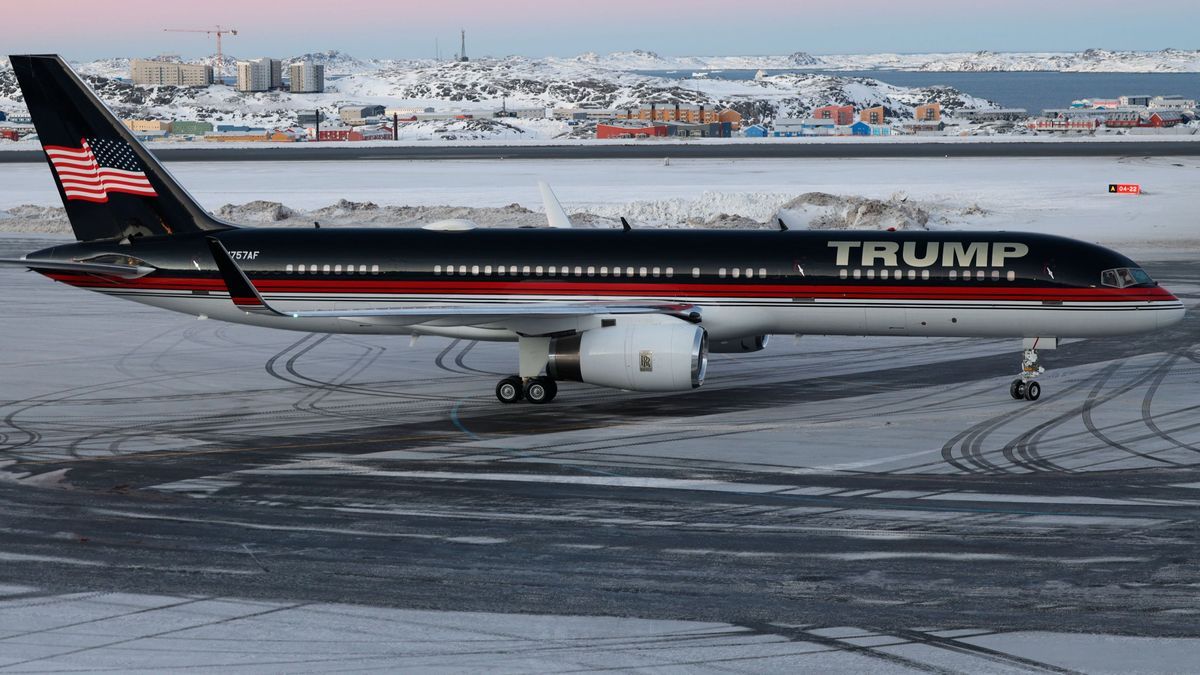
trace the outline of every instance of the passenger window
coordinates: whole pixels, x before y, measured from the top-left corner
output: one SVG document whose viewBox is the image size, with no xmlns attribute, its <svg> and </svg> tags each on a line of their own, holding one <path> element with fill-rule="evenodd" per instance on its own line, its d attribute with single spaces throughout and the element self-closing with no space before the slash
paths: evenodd
<svg viewBox="0 0 1200 675">
<path fill-rule="evenodd" d="M 639 276 L 643 278 L 647 276 L 647 268 L 645 267 L 640 267 L 639 270 Z"/>
<path fill-rule="evenodd" d="M 551 276 L 556 276 L 557 274 L 557 267 L 555 266 L 549 266 L 548 271 L 548 275 Z"/>
<path fill-rule="evenodd" d="M 484 275 L 489 276 L 493 275 L 492 274 L 492 269 L 493 269 L 491 265 L 486 265 L 484 268 Z"/>
<path fill-rule="evenodd" d="M 591 266 L 587 267 L 587 276 L 591 277 L 596 275 L 595 274 L 595 268 L 594 266 Z"/>
<path fill-rule="evenodd" d="M 916 278 L 916 271 L 914 270 L 909 270 L 908 273 L 908 279 L 911 280 L 915 280 Z"/>
<path fill-rule="evenodd" d="M 965 270 L 963 273 L 962 277 L 964 281 L 970 281 L 972 278 L 972 274 L 970 270 Z"/>
<path fill-rule="evenodd" d="M 673 277 L 673 267 L 667 267 L 665 271 L 665 275 L 669 278 Z"/>
<path fill-rule="evenodd" d="M 460 265 L 458 268 L 458 274 L 464 276 L 467 274 L 467 267 L 464 265 Z"/>
<path fill-rule="evenodd" d="M 600 269 L 600 274 L 603 278 L 608 276 L 608 267 L 603 265 Z"/>
<path fill-rule="evenodd" d="M 758 273 L 758 274 L 760 278 L 764 278 L 767 276 L 767 272 L 765 268 L 759 268 Z"/>
<path fill-rule="evenodd" d="M 298 273 L 302 274 L 306 272 L 306 267 L 304 264 L 300 264 L 299 266 L 298 264 Z"/>
<path fill-rule="evenodd" d="M 652 276 L 656 278 L 660 276 L 661 272 L 661 268 L 657 267 L 653 267 L 651 271 Z"/>
<path fill-rule="evenodd" d="M 498 275 L 505 275 L 506 273 L 507 267 L 503 265 L 499 266 L 498 265 L 497 271 Z"/>
<path fill-rule="evenodd" d="M 923 280 L 927 280 L 930 278 L 930 274 L 929 270 L 926 269 L 921 271 L 921 279 Z"/>
<path fill-rule="evenodd" d="M 621 268 L 619 267 L 614 267 L 613 270 L 613 276 L 616 277 L 620 277 L 621 275 Z"/>
<path fill-rule="evenodd" d="M 727 272 L 726 268 L 719 268 L 718 273 L 719 278 L 725 278 L 727 273 Z"/>
<path fill-rule="evenodd" d="M 531 274 L 531 270 L 530 266 L 527 265 L 522 267 L 522 274 L 526 276 L 528 276 Z"/>
<path fill-rule="evenodd" d="M 844 268 L 839 270 L 839 278 L 842 279 L 847 279 L 848 277 L 848 271 Z"/>
<path fill-rule="evenodd" d="M 886 269 L 882 269 L 880 273 L 880 278 L 885 280 L 890 278 L 890 270 Z"/>
<path fill-rule="evenodd" d="M 294 268 L 293 264 L 288 264 L 285 269 L 286 273 L 290 274 L 294 272 Z"/>
<path fill-rule="evenodd" d="M 871 279 L 872 281 L 875 277 L 875 270 L 873 269 L 868 269 L 866 273 L 867 279 Z"/>
<path fill-rule="evenodd" d="M 626 276 L 629 277 L 633 277 L 634 275 L 634 268 L 632 267 L 627 267 L 626 270 Z"/>
<path fill-rule="evenodd" d="M 471 274 L 474 276 L 478 276 L 479 274 L 480 269 L 478 265 L 474 265 L 471 269 Z"/>
<path fill-rule="evenodd" d="M 376 275 L 380 273 L 380 269 L 378 265 L 372 265 L 371 268 L 371 273 Z"/>
<path fill-rule="evenodd" d="M 1007 272 L 1007 281 L 1011 282 L 1015 280 L 1016 276 L 1014 271 L 1011 270 Z"/>
<path fill-rule="evenodd" d="M 331 270 L 331 266 L 327 264 L 323 266 L 322 270 L 324 274 L 330 274 Z"/>
<path fill-rule="evenodd" d="M 536 266 L 535 271 L 536 276 L 540 276 L 539 277 L 543 275 L 544 270 L 543 266 L 538 265 L 540 266 Z"/>
<path fill-rule="evenodd" d="M 578 266 L 574 266 L 574 274 L 577 278 L 582 276 L 582 267 Z"/>
<path fill-rule="evenodd" d="M 992 281 L 999 281 L 1000 279 L 1000 272 L 997 270 L 993 270 L 991 274 L 991 277 Z"/>
<path fill-rule="evenodd" d="M 693 278 L 699 278 L 700 276 L 700 269 L 699 267 L 696 267 L 692 268 L 692 274 Z"/>
<path fill-rule="evenodd" d="M 854 279 L 860 279 L 861 277 L 861 270 L 857 269 L 855 269 L 852 275 Z"/>
<path fill-rule="evenodd" d="M 359 268 L 359 273 L 362 274 L 366 274 L 367 272 L 367 266 L 365 265 L 360 265 Z"/>
<path fill-rule="evenodd" d="M 338 264 L 334 266 L 334 271 L 333 269 L 334 274 L 341 274 L 342 270 L 342 265 Z"/>
<path fill-rule="evenodd" d="M 948 274 L 948 278 L 952 281 L 957 279 L 957 271 L 955 270 L 950 270 Z"/>
</svg>

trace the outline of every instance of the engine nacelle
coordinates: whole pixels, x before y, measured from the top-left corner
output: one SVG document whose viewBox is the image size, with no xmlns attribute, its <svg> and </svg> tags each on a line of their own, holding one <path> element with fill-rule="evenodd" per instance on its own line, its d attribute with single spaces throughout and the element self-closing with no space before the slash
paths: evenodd
<svg viewBox="0 0 1200 675">
<path fill-rule="evenodd" d="M 766 348 L 770 337 L 769 335 L 760 335 L 724 340 L 715 340 L 710 342 L 709 349 L 710 353 L 747 353 L 760 351 Z"/>
<path fill-rule="evenodd" d="M 708 361 L 708 333 L 701 327 L 681 322 L 675 325 L 653 324 L 633 324 L 592 329 L 573 336 L 553 339 L 550 345 L 547 373 L 551 378 L 635 391 L 679 391 L 697 388 L 703 383 Z"/>
</svg>

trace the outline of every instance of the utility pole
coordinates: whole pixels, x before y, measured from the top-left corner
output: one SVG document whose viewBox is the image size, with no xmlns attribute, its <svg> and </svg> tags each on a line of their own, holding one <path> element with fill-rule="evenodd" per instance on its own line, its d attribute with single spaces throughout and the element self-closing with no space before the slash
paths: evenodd
<svg viewBox="0 0 1200 675">
<path fill-rule="evenodd" d="M 460 51 L 459 62 L 466 62 L 469 60 L 466 54 L 465 45 L 465 29 L 461 29 L 461 47 Z"/>
</svg>

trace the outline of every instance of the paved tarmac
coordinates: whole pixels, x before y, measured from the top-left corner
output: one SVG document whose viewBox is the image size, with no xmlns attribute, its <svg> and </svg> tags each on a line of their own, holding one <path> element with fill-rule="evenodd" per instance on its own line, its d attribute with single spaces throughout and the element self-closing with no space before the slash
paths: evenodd
<svg viewBox="0 0 1200 675">
<path fill-rule="evenodd" d="M 213 161 L 335 161 L 360 160 L 576 159 L 688 159 L 891 158 L 963 157 L 1077 157 L 1200 156 L 1200 141 L 1191 139 L 1178 141 L 1098 140 L 1039 142 L 993 142 L 873 141 L 822 143 L 779 142 L 775 143 L 657 143 L 648 141 L 640 144 L 517 145 L 394 145 L 383 143 L 376 146 L 326 144 L 322 146 L 245 148 L 161 148 L 153 151 L 164 162 Z M 0 163 L 44 161 L 43 153 L 35 150 L 0 151 Z"/>
<path fill-rule="evenodd" d="M 1193 308 L 1183 325 L 1146 337 L 1073 341 L 1043 356 L 1049 369 L 1041 402 L 1014 402 L 1006 394 L 1020 347 L 1007 341 L 779 337 L 761 354 L 715 356 L 706 386 L 690 395 L 633 394 L 566 384 L 553 405 L 502 407 L 492 396 L 493 383 L 516 364 L 513 346 L 446 340 L 294 334 L 202 321 L 71 289 L 30 273 L 0 270 L 0 561 L 0 672 L 141 664 L 245 670 L 411 668 L 584 671 L 640 667 L 715 671 L 1052 672 L 1184 669 L 1199 643 L 1200 519 L 1200 264 L 1150 261 L 1144 266 Z M 40 243 L 6 237 L 0 255 L 21 254 Z"/>
</svg>

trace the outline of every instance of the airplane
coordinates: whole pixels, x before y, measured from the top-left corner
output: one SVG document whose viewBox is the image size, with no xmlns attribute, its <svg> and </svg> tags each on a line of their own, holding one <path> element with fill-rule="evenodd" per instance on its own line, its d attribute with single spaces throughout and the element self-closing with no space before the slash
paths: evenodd
<svg viewBox="0 0 1200 675">
<path fill-rule="evenodd" d="M 459 221 L 418 228 L 265 228 L 237 226 L 207 213 L 57 55 L 26 55 L 9 57 L 78 242 L 47 248 L 2 264 L 24 267 L 73 286 L 195 316 L 255 326 L 311 332 L 423 336 L 517 342 L 517 372 L 495 385 L 501 403 L 550 403 L 563 380 L 635 391 L 689 391 L 704 384 L 709 353 L 748 353 L 765 349 L 772 334 L 873 335 L 1022 339 L 1022 371 L 1008 386 L 1011 398 L 1035 402 L 1041 396 L 1039 351 L 1055 349 L 1060 339 L 1128 335 L 1161 329 L 1183 319 L 1184 305 L 1125 255 L 1091 243 L 1038 233 L 939 231 L 828 231 L 774 230 L 714 231 L 574 228 L 546 186 L 549 228 L 480 229 Z"/>
</svg>

